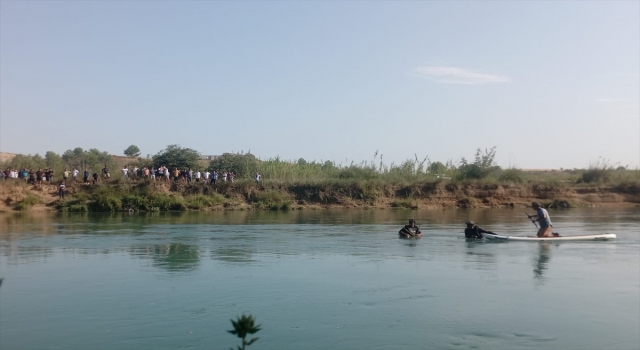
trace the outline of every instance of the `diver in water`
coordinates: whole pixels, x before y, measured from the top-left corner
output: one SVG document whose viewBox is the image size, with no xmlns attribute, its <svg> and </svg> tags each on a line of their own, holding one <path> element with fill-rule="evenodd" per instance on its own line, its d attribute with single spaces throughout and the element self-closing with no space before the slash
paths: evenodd
<svg viewBox="0 0 640 350">
<path fill-rule="evenodd" d="M 405 238 L 420 237 L 422 236 L 422 232 L 420 231 L 419 227 L 415 225 L 415 221 L 413 219 L 409 219 L 409 224 L 404 226 L 399 232 L 399 236 Z"/>
</svg>

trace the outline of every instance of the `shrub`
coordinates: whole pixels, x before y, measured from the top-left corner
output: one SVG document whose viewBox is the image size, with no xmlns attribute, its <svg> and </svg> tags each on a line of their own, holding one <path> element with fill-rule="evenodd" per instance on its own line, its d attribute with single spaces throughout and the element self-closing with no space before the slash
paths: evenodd
<svg viewBox="0 0 640 350">
<path fill-rule="evenodd" d="M 131 209 L 135 210 L 146 209 L 148 208 L 148 198 L 144 197 L 137 194 L 125 194 L 122 198 L 122 208 L 127 209 Z"/>
<path fill-rule="evenodd" d="M 499 180 L 503 182 L 522 183 L 524 182 L 523 173 L 520 169 L 511 168 L 509 169 L 500 171 Z"/>
<path fill-rule="evenodd" d="M 604 183 L 609 181 L 613 175 L 615 170 L 614 167 L 609 164 L 609 161 L 600 158 L 597 162 L 591 164 L 588 169 L 583 172 L 580 179 L 579 178 L 578 183 Z"/>
<path fill-rule="evenodd" d="M 406 200 L 397 200 L 392 202 L 391 205 L 394 208 L 416 209 L 418 209 L 418 204 L 415 202 L 409 199 L 404 199 Z"/>
<path fill-rule="evenodd" d="M 338 174 L 338 178 L 343 179 L 349 179 L 370 180 L 376 178 L 379 174 L 373 168 L 363 167 L 351 166 L 341 170 Z"/>
<path fill-rule="evenodd" d="M 214 194 L 210 196 L 201 194 L 190 196 L 185 199 L 186 208 L 198 210 L 216 205 L 222 204 L 224 201 L 224 197 L 219 194 Z"/>
<path fill-rule="evenodd" d="M 496 147 L 484 150 L 484 152 L 479 148 L 477 149 L 474 162 L 470 163 L 464 158 L 461 159 L 456 178 L 459 180 L 467 180 L 474 179 L 476 180 L 483 179 L 496 170 L 501 169 L 495 164 L 495 160 Z"/>
<path fill-rule="evenodd" d="M 94 201 L 92 202 L 90 207 L 91 211 L 104 212 L 112 212 L 121 210 L 122 206 L 121 195 L 116 192 L 115 189 L 109 186 L 99 186 L 96 190 L 94 194 Z"/>
<path fill-rule="evenodd" d="M 74 201 L 68 201 L 61 204 L 58 208 L 60 210 L 64 212 L 86 212 L 90 211 L 88 205 L 80 203 L 78 201 L 72 200 Z"/>
<path fill-rule="evenodd" d="M 37 204 L 41 203 L 41 202 L 40 198 L 30 193 L 27 196 L 17 203 L 14 207 L 15 210 L 24 211 L 28 210 L 31 206 Z"/>
<path fill-rule="evenodd" d="M 290 208 L 291 202 L 288 197 L 283 194 L 279 191 L 275 190 L 270 190 L 266 192 L 255 192 L 250 195 L 249 201 L 253 203 L 254 207 L 258 209 L 287 210 Z"/>
</svg>

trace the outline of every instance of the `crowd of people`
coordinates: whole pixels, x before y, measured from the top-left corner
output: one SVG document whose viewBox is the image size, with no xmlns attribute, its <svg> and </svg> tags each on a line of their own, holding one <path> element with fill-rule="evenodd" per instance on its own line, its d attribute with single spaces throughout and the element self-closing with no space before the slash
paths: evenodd
<svg viewBox="0 0 640 350">
<path fill-rule="evenodd" d="M 139 168 L 135 166 L 131 168 L 124 166 L 120 171 L 124 179 L 131 180 L 141 180 L 171 182 L 169 181 L 190 183 L 192 182 L 215 185 L 218 181 L 234 183 L 236 176 L 235 172 L 223 170 L 219 172 L 215 170 L 211 172 L 207 170 L 202 171 L 189 168 L 181 170 L 177 168 L 171 170 L 165 166 L 155 167 L 148 168 L 148 167 Z M 41 168 L 36 171 L 32 169 L 7 169 L 4 171 L 0 171 L 0 180 L 5 180 L 12 179 L 25 181 L 30 184 L 41 186 L 44 184 L 54 184 L 56 174 L 52 168 L 41 169 Z M 86 167 L 82 174 L 82 183 L 87 184 L 96 184 L 100 178 L 105 179 L 111 178 L 111 170 L 106 164 L 100 171 L 101 175 L 97 172 L 92 172 Z M 80 183 L 80 170 L 74 167 L 71 171 L 67 167 L 63 172 L 61 182 L 73 181 L 73 183 Z M 254 172 L 253 178 L 258 184 L 262 177 L 258 172 Z"/>
<path fill-rule="evenodd" d="M 189 168 L 181 170 L 177 168 L 171 170 L 165 166 L 161 166 L 157 168 L 153 167 L 149 168 L 147 167 L 139 168 L 135 166 L 131 168 L 125 166 L 121 169 L 121 173 L 125 179 L 136 180 L 161 181 L 166 182 L 172 181 L 177 182 L 192 183 L 192 182 L 215 185 L 218 181 L 234 183 L 236 176 L 235 172 L 223 170 L 219 172 L 216 170 L 211 171 L 207 170 L 202 171 Z M 253 176 L 255 182 L 260 182 L 261 176 L 257 171 Z"/>
</svg>

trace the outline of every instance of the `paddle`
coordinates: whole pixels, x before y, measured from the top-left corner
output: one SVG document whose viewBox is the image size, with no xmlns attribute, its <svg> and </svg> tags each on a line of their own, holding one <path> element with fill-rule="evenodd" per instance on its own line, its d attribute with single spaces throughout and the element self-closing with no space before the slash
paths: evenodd
<svg viewBox="0 0 640 350">
<path fill-rule="evenodd" d="M 538 226 L 536 222 L 535 220 L 534 222 L 533 218 L 532 220 L 530 216 L 526 211 L 525 213 L 532 223 L 534 223 L 535 227 L 538 228 Z"/>
</svg>

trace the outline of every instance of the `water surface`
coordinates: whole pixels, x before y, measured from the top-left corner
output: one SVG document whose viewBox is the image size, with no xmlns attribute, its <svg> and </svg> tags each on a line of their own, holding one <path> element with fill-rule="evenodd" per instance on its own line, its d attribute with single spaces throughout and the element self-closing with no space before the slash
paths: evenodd
<svg viewBox="0 0 640 350">
<path fill-rule="evenodd" d="M 557 231 L 565 235 L 611 232 L 618 235 L 618 240 L 606 242 L 558 242 L 554 243 L 466 241 L 462 236 L 465 221 L 472 219 L 494 232 L 527 235 L 536 231 L 520 210 L 502 209 L 409 211 L 405 210 L 333 210 L 282 212 L 244 212 L 75 215 L 52 214 L 0 216 L 0 277 L 5 277 L 0 292 L 0 349 L 226 349 L 240 342 L 225 331 L 231 328 L 229 320 L 245 312 L 253 314 L 263 329 L 252 349 L 640 349 L 640 210 L 636 208 L 600 208 L 550 211 Z M 420 222 L 426 237 L 418 240 L 399 240 L 395 233 L 409 217 Z"/>
</svg>

